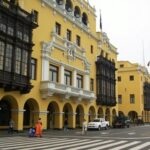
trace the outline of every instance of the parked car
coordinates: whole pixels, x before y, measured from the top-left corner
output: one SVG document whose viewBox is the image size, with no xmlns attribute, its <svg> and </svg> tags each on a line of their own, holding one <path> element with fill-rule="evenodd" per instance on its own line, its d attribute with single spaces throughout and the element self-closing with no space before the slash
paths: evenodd
<svg viewBox="0 0 150 150">
<path fill-rule="evenodd" d="M 123 116 L 116 116 L 114 119 L 114 120 L 112 124 L 113 128 L 125 128 L 125 127 L 129 128 L 130 126 L 130 121 L 127 117 Z"/>
<path fill-rule="evenodd" d="M 95 118 L 94 120 L 88 123 L 87 128 L 88 130 L 92 129 L 96 129 L 99 130 L 103 129 L 107 130 L 109 127 L 109 121 L 106 121 L 105 118 Z"/>
</svg>

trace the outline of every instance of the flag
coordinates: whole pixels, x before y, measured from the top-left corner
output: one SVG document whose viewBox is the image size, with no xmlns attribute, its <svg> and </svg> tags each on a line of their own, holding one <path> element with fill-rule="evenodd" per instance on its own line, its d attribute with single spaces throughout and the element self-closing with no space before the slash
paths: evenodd
<svg viewBox="0 0 150 150">
<path fill-rule="evenodd" d="M 100 12 L 100 28 L 102 32 L 102 20 L 101 13 L 101 9 Z"/>
<path fill-rule="evenodd" d="M 150 66 L 150 60 L 147 65 L 148 66 Z"/>
</svg>

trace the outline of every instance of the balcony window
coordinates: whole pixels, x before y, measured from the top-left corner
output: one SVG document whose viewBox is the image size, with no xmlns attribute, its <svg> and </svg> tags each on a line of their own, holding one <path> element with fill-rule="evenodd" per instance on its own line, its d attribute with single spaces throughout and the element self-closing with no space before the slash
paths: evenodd
<svg viewBox="0 0 150 150">
<path fill-rule="evenodd" d="M 72 83 L 71 84 L 72 79 L 72 75 L 71 71 L 65 70 L 64 77 L 64 83 L 65 85 L 69 85 L 69 87 Z"/>
<path fill-rule="evenodd" d="M 27 63 L 28 57 L 28 52 L 25 50 L 23 50 L 22 53 L 23 57 L 22 58 L 22 66 L 21 64 L 22 68 L 21 69 L 22 75 L 26 76 L 27 74 L 27 65 L 28 61 Z"/>
<path fill-rule="evenodd" d="M 21 50 L 22 49 L 18 48 L 16 50 L 16 59 L 15 68 L 15 72 L 18 74 L 20 74 L 21 66 Z"/>
<path fill-rule="evenodd" d="M 0 25 L 0 30 L 4 32 L 6 32 L 6 25 L 2 23 Z"/>
<path fill-rule="evenodd" d="M 6 50 L 5 63 L 5 71 L 11 72 L 12 60 L 12 47 L 13 49 L 12 45 L 8 44 L 6 46 Z"/>
<path fill-rule="evenodd" d="M 50 66 L 50 81 L 57 82 L 58 82 L 58 72 L 59 70 L 57 66 L 51 65 Z"/>
<path fill-rule="evenodd" d="M 78 74 L 77 75 L 77 88 L 83 88 L 83 76 Z"/>
<path fill-rule="evenodd" d="M 3 70 L 4 60 L 4 56 L 5 46 L 4 42 L 0 41 L 0 70 Z"/>
<path fill-rule="evenodd" d="M 69 12 L 73 11 L 72 10 L 73 5 L 72 4 L 71 0 L 66 0 L 66 2 L 65 9 Z"/>
</svg>

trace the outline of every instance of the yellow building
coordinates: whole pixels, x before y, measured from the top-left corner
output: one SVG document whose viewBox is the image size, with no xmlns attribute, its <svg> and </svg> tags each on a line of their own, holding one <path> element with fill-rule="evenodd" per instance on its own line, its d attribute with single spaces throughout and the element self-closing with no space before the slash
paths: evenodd
<svg viewBox="0 0 150 150">
<path fill-rule="evenodd" d="M 133 122 L 138 119 L 142 119 L 145 122 L 150 122 L 150 76 L 146 67 L 140 66 L 140 65 L 136 63 L 132 63 L 128 61 L 118 61 L 118 105 L 118 110 L 120 115 L 124 115 L 129 117 Z"/>
<path fill-rule="evenodd" d="M 117 52 L 115 47 L 110 43 L 106 33 L 96 33 L 96 20 L 95 9 L 91 7 L 87 1 L 83 0 L 31 0 L 18 0 L 17 6 L 12 0 L 8 1 L 4 1 L 0 4 L 1 10 L 6 17 L 7 13 L 2 11 L 3 9 L 14 15 L 11 19 L 11 15 L 8 16 L 8 20 L 12 20 L 12 28 L 14 25 L 17 32 L 17 35 L 12 34 L 18 42 L 14 48 L 15 50 L 11 57 L 15 60 L 12 62 L 14 67 L 10 71 L 11 80 L 5 83 L 4 78 L 0 77 L 2 85 L 0 89 L 0 128 L 6 128 L 11 117 L 15 122 L 17 130 L 21 130 L 35 124 L 39 116 L 42 120 L 44 129 L 56 128 L 61 129 L 63 128 L 64 120 L 67 119 L 69 124 L 69 128 L 76 128 L 82 126 L 83 117 L 88 121 L 89 121 L 96 117 L 104 117 L 111 122 L 113 118 L 117 113 L 116 100 L 117 87 L 115 82 L 116 78 L 116 70 Z M 25 49 L 28 53 L 28 63 L 26 68 L 22 68 L 22 64 L 24 64 L 24 52 L 19 55 L 16 47 L 20 47 L 21 51 Z M 26 74 L 22 74 L 22 70 L 28 73 L 27 80 L 24 85 L 20 86 Z M 9 24 L 5 24 L 5 21 L 0 23 L 8 28 L 9 28 Z M 14 12 L 12 8 L 17 8 L 18 11 Z M 1 66 L 0 70 L 5 73 L 5 71 Z M 25 44 L 29 46 L 29 48 L 25 48 Z M 9 90 L 4 86 L 10 86 Z M 8 39 L 12 37 L 5 35 Z M 29 18 L 32 19 L 28 24 Z M 22 44 L 18 45 L 20 40 Z M 19 71 L 15 71 L 17 67 Z M 24 94 L 21 89 L 24 89 Z M 17 16 L 15 20 L 13 17 Z M 3 37 L 0 40 L 3 41 Z M 20 78 L 18 83 L 19 76 Z"/>
</svg>

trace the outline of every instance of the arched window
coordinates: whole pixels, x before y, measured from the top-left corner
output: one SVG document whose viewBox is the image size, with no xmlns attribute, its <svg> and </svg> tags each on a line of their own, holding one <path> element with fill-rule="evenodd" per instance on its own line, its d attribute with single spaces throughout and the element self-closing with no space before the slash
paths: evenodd
<svg viewBox="0 0 150 150">
<path fill-rule="evenodd" d="M 56 0 L 56 1 L 58 5 L 62 5 L 63 4 L 63 0 Z"/>
<path fill-rule="evenodd" d="M 80 8 L 77 6 L 75 6 L 74 12 L 74 16 L 77 18 L 79 18 L 81 15 Z"/>
<path fill-rule="evenodd" d="M 71 0 L 66 0 L 66 3 L 65 8 L 68 12 L 72 12 L 73 8 L 73 6 Z"/>
<path fill-rule="evenodd" d="M 82 20 L 83 24 L 87 26 L 88 22 L 88 18 L 86 13 L 83 13 L 82 16 Z"/>
</svg>

